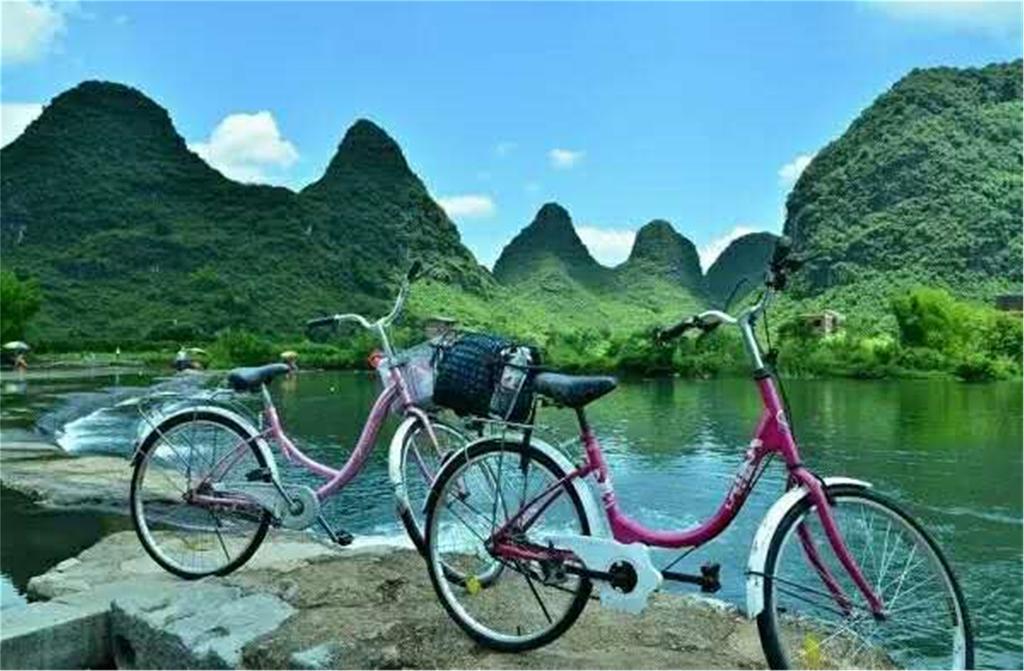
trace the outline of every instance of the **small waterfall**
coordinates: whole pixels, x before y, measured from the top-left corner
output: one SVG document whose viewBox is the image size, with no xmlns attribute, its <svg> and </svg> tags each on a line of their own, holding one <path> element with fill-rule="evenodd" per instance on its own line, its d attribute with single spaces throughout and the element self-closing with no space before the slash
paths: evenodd
<svg viewBox="0 0 1024 671">
<path fill-rule="evenodd" d="M 95 391 L 69 393 L 52 409 L 38 419 L 37 428 L 42 432 L 53 436 L 56 443 L 70 454 L 107 454 L 127 456 L 134 445 L 139 417 L 136 405 L 149 394 L 159 392 L 173 392 L 185 395 L 199 391 L 208 382 L 209 376 L 191 373 L 158 380 L 149 387 L 114 386 Z"/>
</svg>

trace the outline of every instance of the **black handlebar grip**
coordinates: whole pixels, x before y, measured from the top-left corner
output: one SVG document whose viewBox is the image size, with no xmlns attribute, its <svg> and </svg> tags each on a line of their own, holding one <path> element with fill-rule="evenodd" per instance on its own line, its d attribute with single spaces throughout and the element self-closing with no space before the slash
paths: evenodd
<svg viewBox="0 0 1024 671">
<path fill-rule="evenodd" d="M 328 325 L 332 325 L 337 321 L 333 315 L 328 317 L 324 317 L 311 319 L 306 322 L 306 328 L 309 329 Z"/>
<path fill-rule="evenodd" d="M 414 281 L 419 275 L 422 269 L 422 263 L 418 260 L 416 260 L 409 269 L 407 275 L 407 279 L 410 283 Z"/>
<path fill-rule="evenodd" d="M 656 340 L 662 344 L 681 335 L 686 331 L 697 325 L 693 317 L 689 317 L 674 325 L 663 329 L 659 329 L 656 333 Z"/>
</svg>

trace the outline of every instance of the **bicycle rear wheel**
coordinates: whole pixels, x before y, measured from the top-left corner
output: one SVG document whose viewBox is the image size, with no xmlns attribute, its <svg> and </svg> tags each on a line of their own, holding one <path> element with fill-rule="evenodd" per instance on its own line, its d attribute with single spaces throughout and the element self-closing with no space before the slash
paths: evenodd
<svg viewBox="0 0 1024 671">
<path fill-rule="evenodd" d="M 973 664 L 973 636 L 960 586 L 936 543 L 915 520 L 886 499 L 868 489 L 850 486 L 835 486 L 828 489 L 833 502 L 832 513 L 849 550 L 884 606 L 885 620 L 876 621 L 856 586 L 829 546 L 815 507 L 808 497 L 786 515 L 773 535 L 767 554 L 764 579 L 764 608 L 757 621 L 767 659 L 773 668 L 971 668 Z M 814 555 L 835 581 L 831 588 L 809 558 Z M 834 594 L 836 585 L 849 600 L 845 606 Z"/>
<path fill-rule="evenodd" d="M 256 551 L 266 536 L 271 520 L 270 513 L 251 502 L 216 495 L 211 488 L 211 472 L 216 472 L 216 481 L 245 480 L 248 475 L 261 473 L 268 465 L 262 453 L 244 429 L 220 414 L 206 412 L 189 412 L 168 418 L 144 439 L 134 468 L 130 493 L 131 516 L 136 533 L 146 552 L 164 569 L 187 580 L 212 575 L 226 575 L 243 565 Z"/>
<path fill-rule="evenodd" d="M 593 587 L 589 579 L 563 571 L 564 554 L 544 542 L 549 537 L 562 534 L 590 535 L 589 522 L 575 488 L 563 481 L 567 474 L 549 457 L 530 445 L 495 440 L 472 445 L 448 460 L 431 489 L 427 507 L 427 563 L 432 584 L 447 613 L 478 643 L 497 650 L 512 652 L 538 648 L 558 638 L 577 620 L 587 602 Z M 495 550 L 493 533 L 524 510 L 521 520 L 537 517 L 530 525 L 514 523 L 502 541 L 504 551 Z M 463 577 L 457 581 L 450 578 L 453 574 Z"/>
</svg>

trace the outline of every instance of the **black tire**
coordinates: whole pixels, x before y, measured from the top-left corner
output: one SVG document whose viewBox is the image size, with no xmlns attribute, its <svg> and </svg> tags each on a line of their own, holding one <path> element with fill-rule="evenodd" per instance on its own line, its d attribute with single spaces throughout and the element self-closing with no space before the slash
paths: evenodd
<svg viewBox="0 0 1024 671">
<path fill-rule="evenodd" d="M 465 463 L 490 453 L 505 452 L 515 456 L 523 463 L 533 461 L 538 463 L 556 478 L 561 479 L 566 477 L 566 472 L 550 457 L 531 445 L 497 439 L 474 444 L 447 461 L 435 480 L 428 497 L 426 538 L 428 572 L 436 594 L 448 614 L 474 641 L 483 646 L 501 652 L 521 652 L 542 647 L 556 640 L 574 624 L 588 603 L 593 587 L 592 582 L 585 577 L 580 578 L 579 587 L 569 607 L 558 622 L 539 636 L 524 642 L 510 642 L 497 640 L 476 629 L 461 618 L 446 596 L 441 583 L 458 584 L 462 581 L 451 581 L 447 565 L 439 572 L 436 566 L 441 563 L 432 557 L 432 542 L 437 515 L 435 514 L 441 495 L 447 483 Z M 591 535 L 590 524 L 578 494 L 571 485 L 566 488 L 581 526 L 582 535 Z"/>
<path fill-rule="evenodd" d="M 791 668 L 782 644 L 774 605 L 773 580 L 768 576 L 774 576 L 779 554 L 792 526 L 797 523 L 812 506 L 811 497 L 806 497 L 787 513 L 773 534 L 766 557 L 763 584 L 763 608 L 757 619 L 759 634 L 768 664 L 773 669 L 786 669 Z M 873 502 L 899 517 L 922 537 L 939 562 L 953 590 L 962 619 L 965 641 L 965 668 L 974 668 L 974 650 L 973 631 L 962 591 L 948 562 L 938 545 L 927 531 L 915 520 L 890 500 L 868 488 L 852 485 L 835 485 L 827 488 L 830 500 L 859 498 Z"/>
<path fill-rule="evenodd" d="M 201 411 L 199 412 L 185 412 L 172 416 L 160 424 L 146 436 L 135 457 L 131 483 L 129 505 L 133 527 L 139 540 L 146 552 L 156 563 L 169 572 L 184 579 L 195 580 L 211 575 L 225 576 L 231 573 L 246 563 L 258 549 L 267 535 L 271 521 L 271 514 L 264 510 L 255 534 L 247 547 L 232 561 L 216 570 L 203 572 L 192 572 L 184 570 L 166 561 L 157 549 L 153 547 L 143 528 L 137 497 L 141 479 L 144 475 L 149 454 L 161 437 L 179 426 L 195 421 L 203 421 L 221 425 L 236 434 L 240 440 L 247 439 L 249 448 L 254 455 L 259 467 L 266 468 L 268 464 L 263 453 L 257 446 L 255 438 L 237 423 L 220 414 Z"/>
</svg>

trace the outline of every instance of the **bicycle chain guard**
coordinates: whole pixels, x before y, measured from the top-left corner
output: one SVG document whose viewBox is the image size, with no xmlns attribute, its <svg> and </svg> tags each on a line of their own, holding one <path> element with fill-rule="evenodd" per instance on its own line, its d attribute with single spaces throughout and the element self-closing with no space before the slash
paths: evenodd
<svg viewBox="0 0 1024 671">
<path fill-rule="evenodd" d="M 544 539 L 544 545 L 551 544 L 561 550 L 569 550 L 579 558 L 588 570 L 620 575 L 627 566 L 635 573 L 635 584 L 631 576 L 628 583 L 633 583 L 632 588 L 626 591 L 606 580 L 594 580 L 598 586 L 602 606 L 639 615 L 645 608 L 651 593 L 659 589 L 662 583 L 662 573 L 652 564 L 649 548 L 641 543 L 623 544 L 612 539 L 587 536 L 572 535 L 568 536 L 552 536 Z"/>
<path fill-rule="evenodd" d="M 212 488 L 215 493 L 240 495 L 252 500 L 273 515 L 283 527 L 290 529 L 305 529 L 315 522 L 320 512 L 320 502 L 315 493 L 310 487 L 302 485 L 282 485 L 283 489 L 291 500 L 291 504 L 283 497 L 276 484 L 242 481 L 213 482 Z"/>
</svg>

